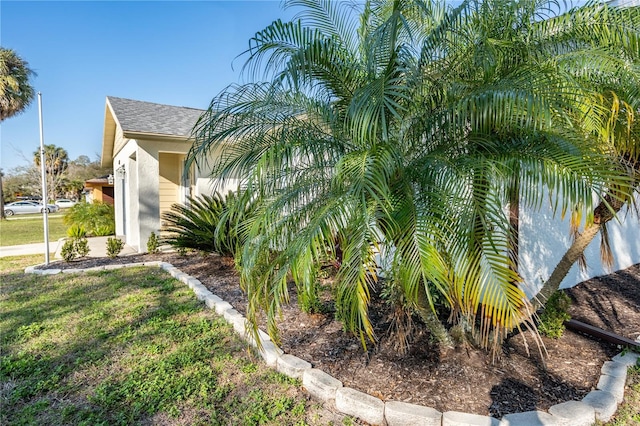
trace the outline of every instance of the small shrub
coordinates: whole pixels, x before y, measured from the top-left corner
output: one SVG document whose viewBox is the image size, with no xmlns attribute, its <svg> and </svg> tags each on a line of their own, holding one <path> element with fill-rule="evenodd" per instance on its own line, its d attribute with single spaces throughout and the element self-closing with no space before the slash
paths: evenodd
<svg viewBox="0 0 640 426">
<path fill-rule="evenodd" d="M 153 254 L 158 253 L 159 249 L 159 240 L 157 236 L 154 232 L 151 232 L 151 233 L 147 242 L 147 252 Z"/>
<path fill-rule="evenodd" d="M 83 237 L 79 237 L 75 236 L 66 240 L 61 250 L 61 255 L 66 262 L 70 262 L 77 257 L 85 257 L 89 254 L 90 250 L 87 239 Z M 76 235 L 82 235 L 78 228 L 73 230 Z"/>
<path fill-rule="evenodd" d="M 215 231 L 215 240 L 218 247 L 218 253 L 234 256 L 240 251 L 246 240 L 247 236 L 248 224 L 252 221 L 256 214 L 257 208 L 257 204 L 249 191 L 238 190 L 237 192 L 229 192 L 224 200 L 224 207 Z"/>
<path fill-rule="evenodd" d="M 65 241 L 61 250 L 61 255 L 65 262 L 70 262 L 77 257 L 77 253 L 75 249 L 75 245 L 73 239 L 69 239 Z"/>
<path fill-rule="evenodd" d="M 551 295 L 546 304 L 543 312 L 540 316 L 540 321 L 538 327 L 539 332 L 543 335 L 552 338 L 558 338 L 562 336 L 565 329 L 564 323 L 571 318 L 567 311 L 570 305 L 571 301 L 568 295 L 562 291 L 557 291 Z"/>
<path fill-rule="evenodd" d="M 316 266 L 312 268 L 312 269 L 307 277 L 301 276 L 296 276 L 298 304 L 301 310 L 306 313 L 319 313 L 323 311 L 323 306 L 319 296 L 320 284 L 318 279 L 320 268 Z"/>
<path fill-rule="evenodd" d="M 75 248 L 77 253 L 79 257 L 85 257 L 89 254 L 90 250 L 88 243 L 88 240 L 85 238 L 78 238 L 76 239 L 75 240 Z"/>
<path fill-rule="evenodd" d="M 107 256 L 112 259 L 118 256 L 118 255 L 122 250 L 124 246 L 124 242 L 120 239 L 115 237 L 109 237 L 107 240 Z"/>
</svg>

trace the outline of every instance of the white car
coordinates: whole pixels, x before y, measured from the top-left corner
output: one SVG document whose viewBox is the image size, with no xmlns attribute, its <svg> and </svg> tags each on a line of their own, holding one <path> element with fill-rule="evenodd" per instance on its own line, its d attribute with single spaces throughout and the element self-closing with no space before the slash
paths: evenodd
<svg viewBox="0 0 640 426">
<path fill-rule="evenodd" d="M 4 210 L 5 216 L 12 216 L 15 214 L 23 214 L 40 213 L 44 213 L 46 207 L 37 202 L 29 201 L 19 201 L 11 203 L 5 205 Z M 53 204 L 47 204 L 46 208 L 50 214 L 52 212 L 57 212 L 59 208 Z"/>
<path fill-rule="evenodd" d="M 60 209 L 73 207 L 76 203 L 77 202 L 67 199 L 58 199 L 55 201 L 55 205 L 59 207 Z"/>
</svg>

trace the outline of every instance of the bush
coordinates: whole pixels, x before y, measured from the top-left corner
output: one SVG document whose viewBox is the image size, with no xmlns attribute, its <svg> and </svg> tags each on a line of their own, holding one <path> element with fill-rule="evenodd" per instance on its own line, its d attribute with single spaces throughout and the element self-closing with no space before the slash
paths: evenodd
<svg viewBox="0 0 640 426">
<path fill-rule="evenodd" d="M 148 253 L 158 253 L 159 249 L 159 240 L 157 236 L 154 232 L 151 232 L 151 233 L 147 242 L 147 249 Z"/>
<path fill-rule="evenodd" d="M 571 318 L 567 311 L 571 303 L 570 297 L 560 290 L 552 294 L 545 305 L 544 311 L 542 313 L 539 318 L 540 320 L 538 327 L 539 332 L 543 335 L 552 338 L 558 338 L 562 336 L 565 329 L 564 323 Z"/>
<path fill-rule="evenodd" d="M 69 240 L 66 240 L 62 247 L 61 251 L 61 255 L 65 262 L 70 262 L 77 257 L 77 253 L 75 249 L 74 241 L 71 239 L 67 239 Z"/>
<path fill-rule="evenodd" d="M 112 259 L 118 256 L 118 255 L 122 250 L 124 246 L 124 242 L 121 239 L 113 237 L 109 237 L 107 240 L 107 256 Z"/>
<path fill-rule="evenodd" d="M 85 238 L 77 238 L 79 239 L 75 239 L 75 245 L 76 253 L 77 251 L 79 257 L 85 257 L 89 254 L 90 250 L 87 239 Z"/>
<path fill-rule="evenodd" d="M 66 262 L 70 262 L 77 257 L 85 257 L 89 254 L 90 250 L 87 239 L 83 235 L 80 228 L 68 229 L 68 234 L 76 234 L 70 238 L 66 240 L 61 250 L 61 255 Z"/>
<path fill-rule="evenodd" d="M 162 240 L 177 249 L 193 249 L 208 252 L 213 252 L 233 257 L 245 240 L 245 224 L 252 216 L 255 211 L 255 207 L 248 194 L 244 192 L 239 195 L 229 193 L 226 198 L 217 193 L 212 196 L 205 195 L 189 199 L 189 205 L 174 204 L 170 211 L 164 213 L 162 217 L 164 225 L 162 231 L 165 236 Z"/>
<path fill-rule="evenodd" d="M 115 234 L 115 215 L 114 206 L 103 203 L 96 202 L 94 203 L 77 203 L 67 211 L 63 219 L 64 223 L 70 226 L 77 226 L 85 229 L 87 234 L 91 236 L 105 236 Z"/>
</svg>

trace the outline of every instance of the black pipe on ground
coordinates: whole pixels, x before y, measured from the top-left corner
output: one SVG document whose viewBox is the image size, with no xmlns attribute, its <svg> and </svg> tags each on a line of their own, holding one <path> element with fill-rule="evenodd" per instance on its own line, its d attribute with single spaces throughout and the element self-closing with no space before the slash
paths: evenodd
<svg viewBox="0 0 640 426">
<path fill-rule="evenodd" d="M 588 324 L 572 319 L 565 322 L 565 327 L 571 330 L 589 335 L 603 340 L 607 342 L 619 345 L 626 346 L 640 350 L 640 342 L 618 335 L 614 333 Z"/>
</svg>

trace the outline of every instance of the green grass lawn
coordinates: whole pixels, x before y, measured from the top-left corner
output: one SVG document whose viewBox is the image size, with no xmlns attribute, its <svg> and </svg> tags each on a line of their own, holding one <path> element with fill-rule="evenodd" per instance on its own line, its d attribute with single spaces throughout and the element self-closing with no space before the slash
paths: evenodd
<svg viewBox="0 0 640 426">
<path fill-rule="evenodd" d="M 44 242 L 44 225 L 42 215 L 38 214 L 32 215 L 17 215 L 5 220 L 0 220 L 0 246 L 6 246 Z M 67 227 L 63 222 L 63 212 L 49 214 L 49 240 L 54 241 L 66 236 L 66 231 Z"/>
<path fill-rule="evenodd" d="M 188 288 L 158 268 L 135 268 L 84 274 L 61 274 L 53 276 L 26 275 L 21 272 L 24 267 L 35 262 L 33 257 L 0 259 L 0 383 L 0 424 L 25 425 L 60 424 L 79 425 L 184 424 L 277 425 L 331 424 L 322 408 L 308 400 L 299 383 L 268 368 L 223 320 L 197 300 Z"/>
</svg>

